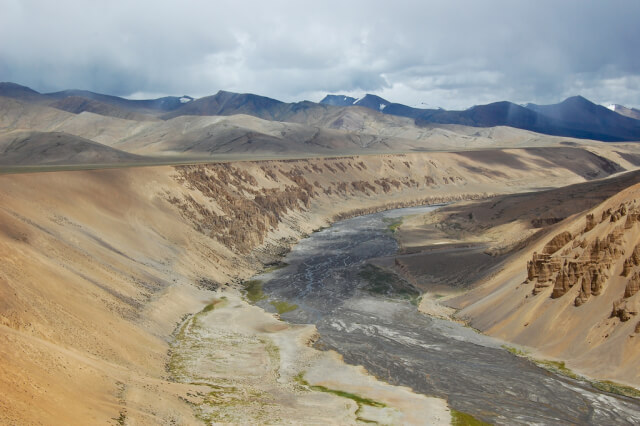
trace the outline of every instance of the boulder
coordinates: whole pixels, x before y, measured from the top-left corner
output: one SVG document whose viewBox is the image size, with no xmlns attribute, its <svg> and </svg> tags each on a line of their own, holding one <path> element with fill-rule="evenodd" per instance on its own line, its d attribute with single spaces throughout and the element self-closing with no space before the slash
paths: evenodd
<svg viewBox="0 0 640 426">
<path fill-rule="evenodd" d="M 582 305 L 588 300 L 591 295 L 591 278 L 587 270 L 581 281 L 581 287 L 580 291 L 578 295 L 574 301 L 574 305 L 577 307 Z"/>
<path fill-rule="evenodd" d="M 624 298 L 628 298 L 634 296 L 640 289 L 640 274 L 637 272 L 633 274 L 633 275 L 628 281 L 625 289 Z"/>
<path fill-rule="evenodd" d="M 554 237 L 547 243 L 543 249 L 543 253 L 551 255 L 555 253 L 563 247 L 572 240 L 572 236 L 570 232 L 564 231 Z"/>
<path fill-rule="evenodd" d="M 568 275 L 565 269 L 562 269 L 560 273 L 557 275 L 554 286 L 553 291 L 550 298 L 558 298 L 562 296 L 568 292 L 570 288 L 569 279 Z"/>
<path fill-rule="evenodd" d="M 613 309 L 611 314 L 611 318 L 617 317 L 623 322 L 627 321 L 637 314 L 637 312 L 630 310 L 625 300 L 621 299 L 613 303 Z"/>
<path fill-rule="evenodd" d="M 587 214 L 586 217 L 586 224 L 585 228 L 583 232 L 588 232 L 594 228 L 597 224 L 597 220 L 595 219 L 593 214 Z"/>
</svg>

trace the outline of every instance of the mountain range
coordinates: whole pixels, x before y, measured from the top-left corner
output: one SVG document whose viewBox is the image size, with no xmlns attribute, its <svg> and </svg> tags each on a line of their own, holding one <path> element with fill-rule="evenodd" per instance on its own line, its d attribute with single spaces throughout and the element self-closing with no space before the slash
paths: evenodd
<svg viewBox="0 0 640 426">
<path fill-rule="evenodd" d="M 546 105 L 528 104 L 524 106 L 505 101 L 476 106 L 461 111 L 450 111 L 442 109 L 421 109 L 390 102 L 378 96 L 369 94 L 359 99 L 338 95 L 328 95 L 320 102 L 327 105 L 342 106 L 362 106 L 387 114 L 413 118 L 419 126 L 428 126 L 435 123 L 442 124 L 457 124 L 476 127 L 509 126 L 544 134 L 605 141 L 640 141 L 640 121 L 635 117 L 596 104 L 580 96 L 571 97 L 558 104 Z M 625 111 L 634 111 L 626 108 Z"/>
<path fill-rule="evenodd" d="M 614 424 L 640 417 L 636 400 L 593 391 L 587 381 L 552 376 L 493 348 L 474 344 L 477 335 L 460 328 L 452 341 L 433 346 L 404 333 L 403 320 L 436 325 L 447 339 L 452 328 L 439 320 L 420 321 L 403 293 L 409 285 L 423 293 L 417 309 L 430 315 L 446 316 L 458 308 L 457 318 L 509 344 L 528 346 L 508 348 L 521 355 L 531 347 L 542 366 L 592 377 L 601 389 L 638 395 L 640 340 L 640 144 L 602 142 L 542 134 L 529 130 L 561 132 L 610 140 L 640 140 L 635 129 L 639 121 L 576 96 L 556 105 L 517 105 L 504 101 L 460 111 L 428 110 L 391 103 L 380 97 L 329 96 L 322 102 L 285 102 L 262 96 L 221 91 L 198 100 L 184 95 L 137 101 L 75 89 L 44 94 L 14 83 L 0 83 L 0 337 L 0 424 L 196 424 L 205 420 L 252 424 L 268 422 L 351 424 L 361 420 L 413 424 L 449 422 L 450 413 L 460 408 L 486 422 L 509 422 L 510 417 L 549 423 L 556 412 L 577 423 Z M 316 295 L 348 313 L 343 318 L 351 324 L 363 317 L 348 306 L 362 305 L 368 318 L 376 306 L 402 328 L 383 328 L 382 343 L 421 357 L 446 345 L 466 345 L 471 354 L 470 376 L 451 376 L 437 381 L 401 357 L 382 367 L 379 381 L 366 354 L 347 366 L 335 352 L 319 351 L 309 344 L 323 331 L 313 326 L 290 326 L 279 318 L 280 306 L 299 308 L 281 299 L 253 306 L 253 275 L 279 264 L 295 242 L 339 219 L 393 208 L 451 202 L 425 215 L 412 215 L 391 226 L 401 251 L 369 260 L 394 288 L 373 291 L 354 283 L 351 301 L 335 299 L 328 287 Z M 454 381 L 487 393 L 471 405 L 446 385 Z M 533 416 L 508 417 L 493 408 L 530 406 Z M 439 400 L 410 392 L 415 382 L 423 389 L 443 389 Z M 537 371 L 545 387 L 530 393 L 530 371 Z M 507 389 L 510 397 L 487 408 L 486 399 Z M 588 421 L 601 410 L 616 414 L 611 421 Z M 525 375 L 507 388 L 502 379 L 523 369 Z M 447 357 L 432 370 L 450 374 Z M 406 387 L 396 388 L 382 382 L 390 365 L 389 380 Z M 378 257 L 378 247 L 366 241 L 362 247 Z M 543 393 L 550 383 L 562 384 L 555 393 Z M 344 277 L 365 280 L 356 268 Z M 503 359 L 518 370 L 504 370 Z M 492 381 L 498 368 L 507 372 Z"/>
<path fill-rule="evenodd" d="M 571 97 L 557 104 L 547 105 L 528 104 L 523 106 L 506 101 L 474 106 L 465 110 L 423 109 L 391 102 L 378 96 L 369 94 L 359 99 L 342 95 L 328 95 L 318 103 L 307 101 L 288 103 L 255 94 L 242 94 L 224 91 L 197 99 L 187 96 L 169 96 L 155 99 L 133 100 L 81 90 L 66 90 L 52 93 L 42 94 L 30 88 L 13 83 L 0 83 L 0 96 L 16 99 L 31 104 L 38 104 L 77 114 L 84 112 L 137 121 L 168 120 L 183 116 L 216 116 L 249 115 L 263 120 L 294 123 L 340 130 L 359 130 L 363 122 L 384 122 L 386 127 L 410 124 L 419 128 L 429 129 L 443 125 L 459 125 L 483 128 L 501 126 L 507 126 L 548 135 L 613 142 L 622 141 L 640 141 L 640 120 L 633 117 L 637 110 L 621 107 L 609 108 L 595 104 L 581 96 Z M 412 121 L 397 121 L 393 117 L 408 119 Z"/>
<path fill-rule="evenodd" d="M 628 108 L 622 105 L 616 104 L 612 104 L 608 106 L 608 108 L 613 111 L 624 116 L 635 119 L 640 120 L 640 110 L 639 110 L 635 108 Z"/>
</svg>

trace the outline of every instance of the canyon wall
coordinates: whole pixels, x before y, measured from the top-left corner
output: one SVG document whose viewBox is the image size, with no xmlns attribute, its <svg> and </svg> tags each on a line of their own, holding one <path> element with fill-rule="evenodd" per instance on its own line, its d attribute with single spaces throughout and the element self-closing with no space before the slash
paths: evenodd
<svg viewBox="0 0 640 426">
<path fill-rule="evenodd" d="M 619 158 L 609 159 L 579 148 L 553 148 L 533 150 L 365 156 L 305 160 L 253 161 L 172 167 L 157 167 L 9 175 L 0 176 L 0 394 L 0 422 L 12 424 L 56 421 L 60 423 L 117 423 L 123 412 L 136 424 L 197 421 L 186 399 L 192 387 L 171 381 L 165 369 L 173 330 L 186 313 L 199 311 L 211 301 L 212 289 L 231 286 L 278 258 L 298 239 L 335 219 L 388 208 L 474 198 L 544 186 L 556 186 L 605 176 L 630 166 Z"/>
<path fill-rule="evenodd" d="M 499 271 L 481 286 L 454 301 L 454 305 L 462 309 L 458 315 L 471 321 L 474 326 L 487 333 L 515 343 L 535 348 L 537 357 L 564 360 L 568 367 L 591 376 L 637 386 L 640 382 L 637 358 L 640 348 L 639 288 L 640 242 L 639 208 L 640 184 L 635 184 L 611 197 L 596 207 L 555 224 L 545 236 L 534 241 L 507 261 Z"/>
</svg>

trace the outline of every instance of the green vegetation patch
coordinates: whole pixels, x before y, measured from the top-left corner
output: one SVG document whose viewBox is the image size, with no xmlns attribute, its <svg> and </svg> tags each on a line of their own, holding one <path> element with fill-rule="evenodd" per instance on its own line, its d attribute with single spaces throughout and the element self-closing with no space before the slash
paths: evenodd
<svg viewBox="0 0 640 426">
<path fill-rule="evenodd" d="M 118 418 L 112 418 L 112 420 L 115 420 L 118 425 L 124 426 L 126 423 L 127 415 L 126 417 L 126 412 L 121 411 Z"/>
<path fill-rule="evenodd" d="M 640 398 L 640 390 L 632 387 L 620 384 L 610 381 L 596 381 L 591 384 L 596 388 L 603 391 L 626 396 L 636 398 Z"/>
<path fill-rule="evenodd" d="M 351 399 L 357 404 L 358 408 L 356 411 L 356 420 L 367 423 L 371 423 L 371 421 L 358 416 L 363 406 L 368 406 L 376 408 L 384 408 L 388 406 L 381 402 L 370 399 L 359 395 L 344 391 L 332 389 L 322 386 L 309 384 L 304 377 L 304 372 L 300 372 L 294 379 L 297 383 L 310 389 L 310 390 L 332 394 L 344 398 Z"/>
<path fill-rule="evenodd" d="M 528 352 L 521 350 L 517 348 L 506 345 L 502 345 L 502 348 L 506 350 L 514 355 L 521 357 L 528 357 Z"/>
<path fill-rule="evenodd" d="M 396 274 L 371 264 L 366 264 L 360 271 L 358 275 L 362 278 L 367 281 L 367 285 L 362 288 L 371 293 L 394 297 L 398 297 L 409 300 L 412 304 L 417 305 L 420 297 L 420 292 L 405 280 L 401 278 Z"/>
<path fill-rule="evenodd" d="M 263 344 L 271 362 L 274 367 L 274 371 L 279 378 L 280 360 L 280 350 L 278 346 L 274 342 L 269 339 L 261 338 L 260 341 Z"/>
<path fill-rule="evenodd" d="M 387 229 L 392 233 L 396 233 L 398 229 L 402 224 L 404 219 L 400 218 L 383 218 L 383 220 L 387 225 Z"/>
<path fill-rule="evenodd" d="M 516 356 L 525 357 L 539 366 L 553 373 L 558 374 L 580 381 L 586 382 L 595 388 L 610 393 L 636 398 L 640 398 L 640 390 L 635 388 L 610 381 L 604 381 L 589 379 L 578 374 L 567 368 L 564 361 L 556 361 L 532 359 L 527 352 L 511 347 L 504 345 L 502 347 Z"/>
<path fill-rule="evenodd" d="M 536 364 L 552 372 L 566 376 L 576 380 L 583 380 L 585 379 L 568 368 L 567 368 L 564 361 L 537 360 L 533 360 Z"/>
<path fill-rule="evenodd" d="M 226 297 L 222 296 L 224 297 L 220 299 L 215 299 L 210 303 L 205 306 L 201 312 L 205 313 L 209 312 L 213 310 L 217 307 L 221 307 L 225 305 L 226 305 Z"/>
<path fill-rule="evenodd" d="M 264 269 L 263 273 L 267 273 L 275 271 L 283 268 L 289 265 L 285 262 L 278 262 L 272 264 L 266 265 L 265 269 Z"/>
<path fill-rule="evenodd" d="M 455 410 L 451 408 L 451 424 L 454 426 L 481 426 L 490 425 L 490 424 L 477 419 L 470 414 Z"/>
<path fill-rule="evenodd" d="M 244 282 L 243 286 L 245 290 L 245 295 L 247 299 L 252 303 L 257 303 L 258 301 L 266 299 L 266 297 L 263 292 L 262 287 L 262 280 L 250 280 Z"/>
<path fill-rule="evenodd" d="M 285 301 L 271 301 L 270 304 L 274 306 L 277 311 L 278 314 L 282 314 L 296 310 L 298 306 L 294 304 L 291 304 Z"/>
</svg>

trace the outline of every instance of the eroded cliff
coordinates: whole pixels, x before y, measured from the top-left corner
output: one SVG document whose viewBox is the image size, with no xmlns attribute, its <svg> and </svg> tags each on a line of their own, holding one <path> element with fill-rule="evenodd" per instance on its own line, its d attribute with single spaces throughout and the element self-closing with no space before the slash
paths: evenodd
<svg viewBox="0 0 640 426">
<path fill-rule="evenodd" d="M 488 196 L 496 192 L 512 192 L 539 186 L 555 186 L 611 174 L 610 161 L 587 151 L 574 149 L 569 160 L 545 151 L 513 150 L 501 152 L 498 159 L 481 153 L 460 155 L 452 153 L 388 155 L 281 161 L 251 161 L 223 164 L 45 173 L 0 176 L 0 252 L 3 265 L 0 269 L 0 421 L 7 423 L 39 423 L 55 417 L 62 423 L 113 423 L 124 417 L 141 424 L 157 423 L 160 419 L 182 423 L 197 421 L 188 396 L 201 392 L 196 385 L 174 382 L 166 369 L 173 330 L 184 314 L 196 312 L 211 304 L 214 290 L 250 276 L 265 264 L 274 261 L 298 239 L 336 218 L 387 208 Z"/>
<path fill-rule="evenodd" d="M 452 303 L 464 309 L 459 314 L 481 330 L 509 341 L 536 348 L 538 357 L 552 357 L 566 361 L 568 366 L 589 375 L 638 386 L 640 382 L 637 358 L 640 349 L 638 312 L 640 308 L 639 287 L 640 242 L 639 205 L 640 185 L 636 184 L 618 193 L 591 210 L 572 216 L 554 225 L 551 234 L 533 241 L 506 261 L 498 272 L 468 294 L 460 297 Z"/>
</svg>

